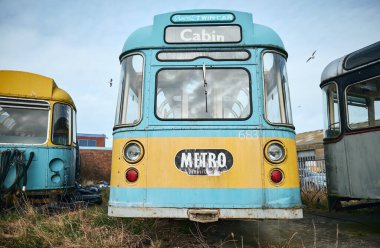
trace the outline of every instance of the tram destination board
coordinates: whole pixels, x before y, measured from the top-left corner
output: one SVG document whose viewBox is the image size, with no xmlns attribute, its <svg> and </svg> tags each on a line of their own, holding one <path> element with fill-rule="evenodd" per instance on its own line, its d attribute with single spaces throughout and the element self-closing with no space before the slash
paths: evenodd
<svg viewBox="0 0 380 248">
<path fill-rule="evenodd" d="M 170 43 L 236 43 L 240 42 L 242 38 L 241 29 L 240 25 L 228 25 L 216 26 L 210 25 L 208 26 L 170 26 L 166 27 L 165 32 L 165 42 Z"/>
</svg>

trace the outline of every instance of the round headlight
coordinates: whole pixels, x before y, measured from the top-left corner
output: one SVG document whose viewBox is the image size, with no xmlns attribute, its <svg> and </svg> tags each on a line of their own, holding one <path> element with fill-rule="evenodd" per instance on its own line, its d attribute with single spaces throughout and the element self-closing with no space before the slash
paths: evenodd
<svg viewBox="0 0 380 248">
<path fill-rule="evenodd" d="M 274 163 L 278 163 L 283 161 L 285 157 L 285 150 L 282 144 L 275 142 L 268 144 L 266 151 L 266 156 L 269 161 Z"/>
<path fill-rule="evenodd" d="M 124 149 L 124 157 L 128 163 L 135 163 L 142 159 L 143 154 L 143 150 L 142 145 L 134 141 L 132 141 L 128 143 L 127 144 Z"/>
</svg>

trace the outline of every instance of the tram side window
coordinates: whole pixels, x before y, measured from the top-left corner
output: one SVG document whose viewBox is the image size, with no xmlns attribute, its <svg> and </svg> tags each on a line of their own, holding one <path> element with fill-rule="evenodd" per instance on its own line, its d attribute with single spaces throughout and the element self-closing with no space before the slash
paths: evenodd
<svg viewBox="0 0 380 248">
<path fill-rule="evenodd" d="M 323 106 L 324 112 L 324 137 L 327 138 L 332 138 L 337 137 L 340 133 L 340 122 L 339 103 L 338 96 L 337 87 L 335 83 L 330 83 L 322 88 L 323 96 L 324 97 L 323 101 L 324 107 Z"/>
<path fill-rule="evenodd" d="M 292 119 L 290 99 L 286 66 L 286 59 L 281 55 L 277 53 L 266 52 L 263 57 L 263 67 L 265 91 L 265 97 L 266 101 L 265 105 L 266 109 L 266 117 L 269 122 L 276 124 L 292 124 Z"/>
<path fill-rule="evenodd" d="M 141 117 L 141 97 L 142 93 L 143 71 L 143 57 L 140 55 L 132 55 L 123 59 L 122 64 L 121 81 L 120 85 L 118 101 L 116 114 L 115 125 L 136 125 L 140 121 Z"/>
<path fill-rule="evenodd" d="M 72 111 L 71 107 L 65 104 L 56 103 L 54 106 L 52 132 L 52 142 L 57 145 L 70 145 L 71 143 L 72 132 L 71 128 L 72 118 Z"/>
<path fill-rule="evenodd" d="M 380 102 L 379 104 L 380 96 L 380 76 L 351 86 L 347 89 L 346 94 L 346 98 L 348 117 L 348 123 L 350 129 L 356 129 L 380 126 Z"/>
</svg>

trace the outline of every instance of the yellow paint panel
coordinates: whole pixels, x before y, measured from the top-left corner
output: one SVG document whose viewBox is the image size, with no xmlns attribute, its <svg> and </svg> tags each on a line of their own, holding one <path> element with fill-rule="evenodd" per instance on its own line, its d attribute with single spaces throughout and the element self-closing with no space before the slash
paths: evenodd
<svg viewBox="0 0 380 248">
<path fill-rule="evenodd" d="M 47 77 L 40 75 L 31 73 L 18 71 L 14 71 L 0 70 L 0 95 L 10 97 L 23 98 L 34 99 L 49 100 L 53 100 L 62 102 L 67 103 L 71 105 L 75 108 L 74 102 L 69 94 L 65 91 L 57 87 L 57 86 L 52 78 Z"/>
<path fill-rule="evenodd" d="M 273 139 L 259 138 L 242 139 L 234 137 L 222 137 L 218 138 L 202 137 L 178 137 L 166 138 L 156 138 L 136 139 L 145 147 L 145 154 L 142 160 L 135 165 L 129 165 L 123 158 L 122 153 L 124 145 L 131 139 L 120 139 L 114 140 L 113 148 L 111 185 L 119 187 L 148 187 L 171 188 L 262 188 L 260 187 L 272 188 L 279 187 L 271 183 L 269 174 L 271 169 L 276 167 L 281 169 L 285 174 L 285 179 L 280 187 L 291 188 L 299 187 L 295 148 L 295 144 L 294 140 L 288 139 L 275 139 L 281 141 L 285 146 L 287 150 L 287 157 L 284 162 L 278 165 L 273 165 L 267 162 L 263 156 L 263 150 L 266 142 Z M 178 169 L 175 164 L 175 157 L 178 152 L 185 149 L 224 149 L 229 151 L 233 157 L 233 164 L 229 171 L 224 172 L 219 176 L 198 176 L 190 175 Z M 131 166 L 136 167 L 139 171 L 140 178 L 137 183 L 133 184 L 125 182 L 125 171 Z"/>
</svg>

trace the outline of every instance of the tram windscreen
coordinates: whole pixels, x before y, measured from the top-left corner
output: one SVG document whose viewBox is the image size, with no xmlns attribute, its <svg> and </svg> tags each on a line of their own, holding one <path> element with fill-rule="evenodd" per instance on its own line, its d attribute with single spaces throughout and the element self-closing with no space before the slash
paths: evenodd
<svg viewBox="0 0 380 248">
<path fill-rule="evenodd" d="M 248 72 L 243 69 L 228 68 L 214 69 L 200 69 L 166 69 L 159 71 L 157 75 L 156 96 L 156 114 L 158 118 L 163 119 L 244 119 L 249 117 L 251 113 L 250 96 L 250 81 Z"/>
<path fill-rule="evenodd" d="M 40 109 L 17 108 L 0 106 L 0 143 L 13 144 L 41 144 L 45 143 L 47 139 L 48 123 L 49 111 Z"/>
</svg>

